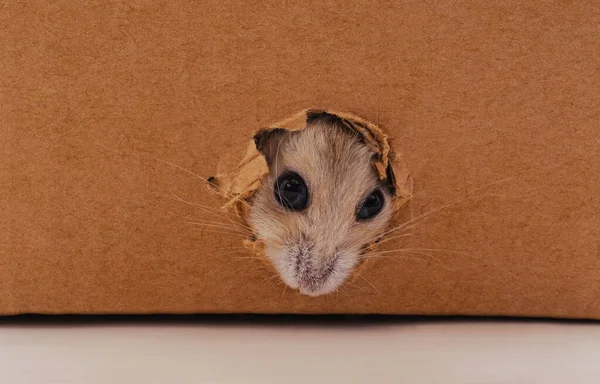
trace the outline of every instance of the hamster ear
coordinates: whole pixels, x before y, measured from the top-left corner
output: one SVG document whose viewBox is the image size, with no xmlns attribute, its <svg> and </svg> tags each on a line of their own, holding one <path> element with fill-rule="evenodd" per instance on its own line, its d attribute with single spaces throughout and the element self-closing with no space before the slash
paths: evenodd
<svg viewBox="0 0 600 384">
<path fill-rule="evenodd" d="M 261 130 L 254 135 L 254 142 L 257 150 L 264 156 L 266 160 L 268 165 L 271 166 L 274 160 L 280 142 L 284 135 L 285 135 L 291 131 L 281 128 L 270 128 Z"/>
</svg>

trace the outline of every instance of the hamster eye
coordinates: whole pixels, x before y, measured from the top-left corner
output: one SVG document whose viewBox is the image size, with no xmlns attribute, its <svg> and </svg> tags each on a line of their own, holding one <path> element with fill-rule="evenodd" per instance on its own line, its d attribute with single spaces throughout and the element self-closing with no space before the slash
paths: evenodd
<svg viewBox="0 0 600 384">
<path fill-rule="evenodd" d="M 301 176 L 293 172 L 289 172 L 280 176 L 275 183 L 275 197 L 279 204 L 285 208 L 294 211 L 299 211 L 303 210 L 307 207 L 309 194 L 307 186 Z"/>
<path fill-rule="evenodd" d="M 380 212 L 383 207 L 384 203 L 384 198 L 382 192 L 378 189 L 376 189 L 366 198 L 362 204 L 358 209 L 356 216 L 357 220 L 361 221 L 370 219 L 375 216 Z"/>
</svg>

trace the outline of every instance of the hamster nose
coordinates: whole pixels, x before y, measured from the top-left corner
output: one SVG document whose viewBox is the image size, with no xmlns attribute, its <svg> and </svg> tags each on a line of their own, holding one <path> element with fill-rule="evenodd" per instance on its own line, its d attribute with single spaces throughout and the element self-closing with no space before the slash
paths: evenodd
<svg viewBox="0 0 600 384">
<path fill-rule="evenodd" d="M 319 296 L 319 290 L 314 288 L 306 288 L 302 286 L 299 287 L 299 292 L 304 295 L 314 297 Z"/>
<path fill-rule="evenodd" d="M 301 293 L 312 296 L 316 296 L 324 287 L 334 270 L 336 259 L 323 265 L 315 265 L 309 260 L 300 263 L 299 267 L 297 270 L 297 275 L 298 287 Z"/>
<path fill-rule="evenodd" d="M 298 288 L 300 292 L 305 295 L 312 296 L 318 296 L 324 285 L 326 281 L 327 277 L 317 277 L 313 275 L 304 275 L 299 278 L 298 283 Z"/>
</svg>

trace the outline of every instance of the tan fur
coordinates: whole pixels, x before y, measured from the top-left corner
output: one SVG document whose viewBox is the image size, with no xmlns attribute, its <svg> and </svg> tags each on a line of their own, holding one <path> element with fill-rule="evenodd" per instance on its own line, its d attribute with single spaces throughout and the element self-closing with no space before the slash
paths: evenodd
<svg viewBox="0 0 600 384">
<path fill-rule="evenodd" d="M 362 249 L 384 231 L 392 216 L 394 209 L 390 193 L 379 179 L 371 161 L 374 153 L 354 135 L 340 127 L 318 121 L 299 131 L 289 131 L 273 141 L 269 173 L 253 197 L 248 214 L 248 222 L 255 231 L 258 239 L 264 243 L 266 255 L 275 266 L 284 282 L 304 294 L 315 296 L 329 293 L 336 290 L 345 280 L 360 261 Z M 309 189 L 310 201 L 308 208 L 302 212 L 288 212 L 278 204 L 274 196 L 274 186 L 278 177 L 285 171 L 295 171 L 303 177 Z M 384 207 L 380 213 L 369 221 L 361 222 L 356 221 L 356 209 L 375 188 L 380 188 L 385 198 Z"/>
</svg>

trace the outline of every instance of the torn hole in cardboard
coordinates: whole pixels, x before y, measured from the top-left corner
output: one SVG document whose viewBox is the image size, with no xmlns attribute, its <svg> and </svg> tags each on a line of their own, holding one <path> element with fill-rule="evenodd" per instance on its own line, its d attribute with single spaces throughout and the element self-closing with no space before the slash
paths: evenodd
<svg viewBox="0 0 600 384">
<path fill-rule="evenodd" d="M 352 114 L 313 109 L 306 109 L 286 119 L 256 131 L 248 144 L 244 155 L 235 169 L 227 171 L 219 164 L 217 174 L 208 179 L 208 186 L 227 200 L 221 208 L 226 209 L 232 209 L 243 223 L 247 226 L 246 216 L 254 194 L 268 174 L 269 170 L 266 158 L 259 150 L 260 144 L 256 139 L 261 132 L 282 129 L 290 131 L 296 131 L 304 129 L 315 119 L 331 119 L 357 135 L 373 152 L 372 165 L 381 181 L 389 185 L 396 213 L 406 206 L 413 196 L 413 182 L 411 174 L 406 164 L 398 152 L 394 151 L 390 143 L 391 139 L 375 124 Z M 262 255 L 264 247 L 259 240 L 253 237 L 248 239 L 244 242 L 246 246 L 252 249 L 255 254 Z M 364 247 L 367 251 L 375 246 L 374 242 Z"/>
</svg>

